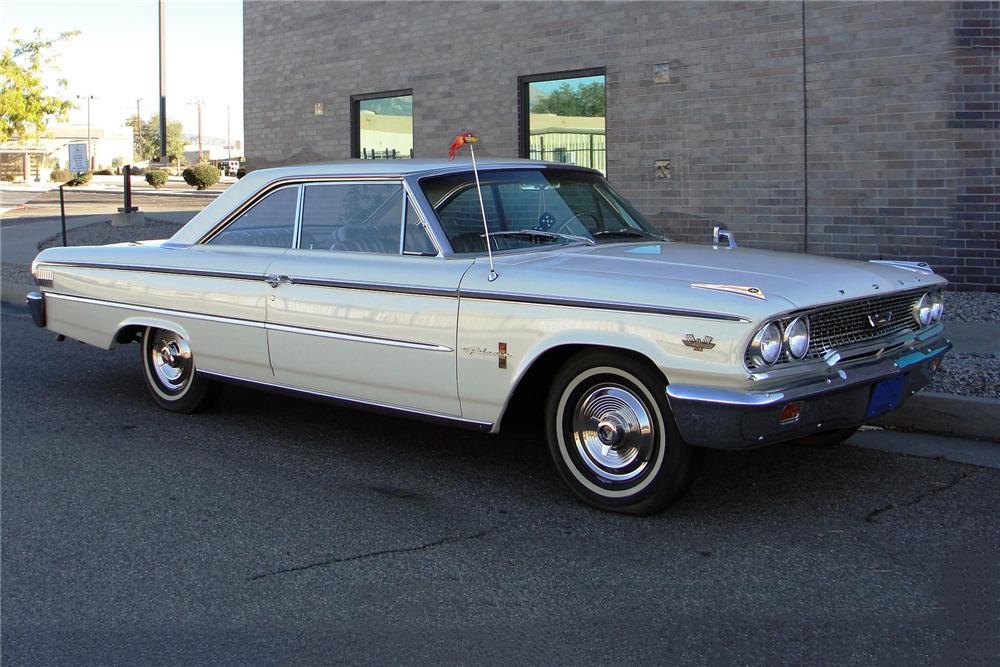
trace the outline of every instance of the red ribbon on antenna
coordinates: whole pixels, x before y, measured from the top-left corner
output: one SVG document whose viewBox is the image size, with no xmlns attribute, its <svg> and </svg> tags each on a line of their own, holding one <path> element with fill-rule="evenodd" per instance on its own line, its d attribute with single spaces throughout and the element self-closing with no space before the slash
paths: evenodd
<svg viewBox="0 0 1000 667">
<path fill-rule="evenodd" d="M 463 145 L 468 144 L 476 143 L 480 140 L 471 132 L 467 132 L 460 135 L 456 136 L 449 150 L 449 160 L 454 160 L 456 150 L 460 149 Z"/>
</svg>

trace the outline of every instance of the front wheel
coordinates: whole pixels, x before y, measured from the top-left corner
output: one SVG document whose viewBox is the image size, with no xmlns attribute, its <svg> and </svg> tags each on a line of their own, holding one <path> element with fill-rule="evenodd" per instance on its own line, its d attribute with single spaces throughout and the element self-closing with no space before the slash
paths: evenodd
<svg viewBox="0 0 1000 667">
<path fill-rule="evenodd" d="M 194 413 L 210 407 L 218 397 L 222 388 L 220 383 L 208 379 L 196 372 L 194 359 L 187 341 L 180 335 L 170 330 L 148 327 L 143 331 L 142 342 L 144 379 L 156 403 L 168 410 L 184 413 Z"/>
<path fill-rule="evenodd" d="M 587 352 L 572 358 L 556 376 L 546 407 L 546 424 L 549 447 L 558 470 L 572 491 L 586 503 L 605 510 L 638 515 L 654 514 L 675 503 L 690 487 L 700 466 L 701 452 L 683 442 L 672 416 L 664 391 L 666 383 L 660 374 L 648 366 L 624 355 L 604 352 Z"/>
</svg>

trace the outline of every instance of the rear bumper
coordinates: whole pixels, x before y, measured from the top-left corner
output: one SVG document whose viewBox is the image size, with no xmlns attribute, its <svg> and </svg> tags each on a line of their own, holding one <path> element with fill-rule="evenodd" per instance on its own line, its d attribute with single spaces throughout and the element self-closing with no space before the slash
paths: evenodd
<svg viewBox="0 0 1000 667">
<path fill-rule="evenodd" d="M 38 292 L 29 292 L 26 297 L 26 301 L 34 323 L 38 327 L 43 328 L 46 326 L 46 322 L 44 296 Z"/>
<path fill-rule="evenodd" d="M 937 370 L 943 357 L 952 346 L 942 332 L 930 338 L 910 344 L 874 359 L 834 366 L 827 374 L 787 388 L 775 387 L 759 392 L 742 392 L 672 384 L 666 388 L 667 397 L 682 437 L 691 445 L 722 449 L 746 449 L 785 441 L 832 430 L 858 426 L 878 415 L 895 409 L 929 382 Z"/>
</svg>

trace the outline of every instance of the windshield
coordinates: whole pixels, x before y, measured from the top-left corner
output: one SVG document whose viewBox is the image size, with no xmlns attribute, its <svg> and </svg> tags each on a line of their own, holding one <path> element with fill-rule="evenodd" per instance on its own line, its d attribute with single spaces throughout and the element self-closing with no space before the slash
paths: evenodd
<svg viewBox="0 0 1000 667">
<path fill-rule="evenodd" d="M 483 209 L 486 215 L 491 249 L 495 251 L 521 249 L 532 246 L 572 243 L 663 239 L 660 234 L 598 175 L 574 170 L 541 169 L 537 170 L 480 171 L 482 198 L 481 204 L 474 175 L 470 172 L 421 179 L 421 188 L 434 209 L 455 253 L 486 252 L 486 233 L 483 222 Z"/>
</svg>

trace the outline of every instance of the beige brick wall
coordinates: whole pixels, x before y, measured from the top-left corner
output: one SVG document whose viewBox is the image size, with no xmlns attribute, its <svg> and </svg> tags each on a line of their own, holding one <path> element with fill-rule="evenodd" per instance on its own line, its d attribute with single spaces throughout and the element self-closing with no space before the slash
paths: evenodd
<svg viewBox="0 0 1000 667">
<path fill-rule="evenodd" d="M 455 133 L 471 129 L 484 139 L 477 151 L 484 155 L 517 156 L 519 144 L 518 77 L 593 68 L 606 70 L 608 178 L 656 223 L 678 240 L 706 239 L 712 225 L 726 223 L 743 245 L 862 258 L 926 259 L 960 288 L 1000 290 L 1000 238 L 998 136 L 1000 132 L 1000 2 L 443 2 L 284 2 L 248 0 L 244 3 L 246 140 L 250 168 L 349 157 L 351 142 L 351 95 L 413 89 L 415 156 L 443 158 Z M 655 179 L 653 164 L 662 158 L 671 160 L 671 179 Z M 653 66 L 670 64 L 670 83 L 654 84 Z M 323 102 L 324 115 L 313 115 L 314 102 Z"/>
</svg>

